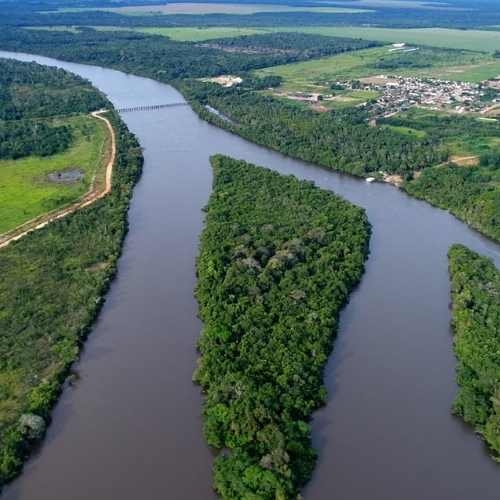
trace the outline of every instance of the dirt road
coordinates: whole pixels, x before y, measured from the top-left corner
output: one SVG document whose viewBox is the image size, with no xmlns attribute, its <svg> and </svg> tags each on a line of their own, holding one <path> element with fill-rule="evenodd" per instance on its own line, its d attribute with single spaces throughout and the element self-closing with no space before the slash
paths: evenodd
<svg viewBox="0 0 500 500">
<path fill-rule="evenodd" d="M 110 193 L 112 188 L 112 179 L 113 169 L 116 157 L 116 135 L 111 123 L 103 114 L 108 110 L 100 110 L 90 113 L 95 118 L 104 121 L 110 134 L 111 140 L 110 157 L 106 166 L 104 188 L 100 189 L 95 184 L 91 186 L 90 190 L 79 200 L 71 205 L 42 215 L 25 223 L 11 231 L 0 236 L 0 249 L 6 247 L 11 243 L 20 239 L 31 232 L 42 228 L 54 221 L 60 219 L 92 204 Z"/>
</svg>

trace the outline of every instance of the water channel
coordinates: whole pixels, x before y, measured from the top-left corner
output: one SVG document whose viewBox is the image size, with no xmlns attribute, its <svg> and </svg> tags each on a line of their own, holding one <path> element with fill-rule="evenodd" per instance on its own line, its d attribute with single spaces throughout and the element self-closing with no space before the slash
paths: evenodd
<svg viewBox="0 0 500 500">
<path fill-rule="evenodd" d="M 203 218 L 202 208 L 206 203 L 211 189 L 210 155 L 220 152 L 311 181 L 365 208 L 373 228 L 371 251 L 364 278 L 342 315 L 340 333 L 325 374 L 329 395 L 328 405 L 313 417 L 313 441 L 320 454 L 315 475 L 304 492 L 305 500 L 498 500 L 500 492 L 500 467 L 490 459 L 478 437 L 449 413 L 456 390 L 450 327 L 449 284 L 446 255 L 450 244 L 460 242 L 500 263 L 500 248 L 445 212 L 410 197 L 390 185 L 366 182 L 297 161 L 250 143 L 200 120 L 188 105 L 126 114 L 122 117 L 144 148 L 144 173 L 135 190 L 129 215 L 130 231 L 125 242 L 117 276 L 76 368 L 81 377 L 75 387 L 66 389 L 53 414 L 53 421 L 43 446 L 28 463 L 21 477 L 3 492 L 7 500 L 200 500 L 215 498 L 211 488 L 211 452 L 205 445 L 201 431 L 201 394 L 190 380 L 196 361 L 195 343 L 201 329 L 193 293 L 195 282 L 194 264 Z M 0 56 L 62 67 L 89 79 L 119 108 L 183 102 L 183 97 L 173 88 L 154 81 L 103 68 L 62 62 L 37 56 L 0 52 Z"/>
</svg>

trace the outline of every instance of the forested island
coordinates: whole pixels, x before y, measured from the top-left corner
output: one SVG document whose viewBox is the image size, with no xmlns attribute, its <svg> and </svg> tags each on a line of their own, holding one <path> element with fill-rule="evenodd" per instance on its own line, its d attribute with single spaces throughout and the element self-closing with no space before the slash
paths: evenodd
<svg viewBox="0 0 500 500">
<path fill-rule="evenodd" d="M 500 276 L 500 272 L 495 266 L 492 261 L 473 252 L 464 246 L 456 245 L 449 251 L 449 259 L 452 293 L 454 341 L 456 355 L 458 359 L 457 378 L 460 389 L 454 405 L 455 413 L 476 429 L 484 438 L 496 460 L 500 458 Z"/>
<path fill-rule="evenodd" d="M 0 289 L 0 487 L 20 472 L 24 460 L 34 445 L 43 435 L 50 418 L 50 412 L 59 394 L 70 367 L 77 357 L 81 346 L 103 302 L 103 297 L 116 270 L 116 264 L 126 230 L 126 216 L 132 189 L 141 171 L 142 155 L 138 143 L 116 115 L 112 113 L 112 120 L 118 139 L 118 153 L 113 176 L 113 188 L 111 194 L 90 206 L 30 234 L 0 250 L 0 268 L 2 272 Z M 2 133 L 14 129 L 21 131 L 26 127 L 22 142 L 12 141 L 10 150 L 5 146 L 2 154 L 8 156 L 17 151 L 16 155 L 34 153 L 31 131 L 36 121 L 56 113 L 60 114 L 91 110 L 104 106 L 112 110 L 111 104 L 87 82 L 64 71 L 20 62 L 0 60 L 0 79 L 13 85 L 3 85 L 0 112 L 2 118 L 16 118 L 15 122 L 0 122 Z M 53 142 L 56 149 L 65 147 L 63 135 Z M 27 98 L 18 100 L 11 97 L 22 88 Z M 19 194 L 29 199 L 31 192 L 27 190 Z"/>
<path fill-rule="evenodd" d="M 278 499 L 294 498 L 310 477 L 315 463 L 316 453 L 311 447 L 309 422 L 312 412 L 324 403 L 327 392 L 322 383 L 323 372 L 337 328 L 339 313 L 350 292 L 360 279 L 368 249 L 369 225 L 363 211 L 334 195 L 305 182 L 223 156 L 215 156 L 212 160 L 214 175 L 213 192 L 206 210 L 207 214 L 197 265 L 198 281 L 196 293 L 204 326 L 199 348 L 201 355 L 195 378 L 207 395 L 203 411 L 205 436 L 210 445 L 222 451 L 216 460 L 214 471 L 215 488 L 223 499 L 245 498 Z"/>
</svg>

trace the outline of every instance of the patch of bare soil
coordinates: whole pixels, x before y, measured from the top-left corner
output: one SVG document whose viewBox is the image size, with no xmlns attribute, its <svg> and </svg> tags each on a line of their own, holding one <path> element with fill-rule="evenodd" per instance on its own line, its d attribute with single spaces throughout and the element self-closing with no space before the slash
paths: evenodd
<svg viewBox="0 0 500 500">
<path fill-rule="evenodd" d="M 402 176 L 393 174 L 394 175 L 385 174 L 383 178 L 384 182 L 391 184 L 397 187 L 401 187 L 404 181 Z"/>
<path fill-rule="evenodd" d="M 470 166 L 477 166 L 479 163 L 479 158 L 477 155 L 473 156 L 459 156 L 455 155 L 457 156 L 452 156 L 450 157 L 450 161 L 456 165 L 469 167 Z"/>
</svg>

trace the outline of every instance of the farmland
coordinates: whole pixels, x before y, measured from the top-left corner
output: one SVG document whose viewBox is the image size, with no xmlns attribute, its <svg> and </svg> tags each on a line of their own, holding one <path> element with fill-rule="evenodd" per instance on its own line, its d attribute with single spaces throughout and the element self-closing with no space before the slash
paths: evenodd
<svg viewBox="0 0 500 500">
<path fill-rule="evenodd" d="M 500 31 L 465 30 L 438 28 L 405 29 L 382 28 L 361 26 L 351 27 L 310 27 L 302 27 L 278 28 L 282 31 L 298 31 L 329 36 L 342 36 L 360 38 L 386 42 L 402 42 L 446 48 L 461 49 L 488 52 L 493 52 L 500 49 Z"/>
<path fill-rule="evenodd" d="M 126 29 L 147 33 L 166 36 L 179 41 L 199 41 L 217 38 L 239 36 L 248 34 L 276 32 L 298 32 L 331 36 L 352 37 L 391 43 L 404 42 L 411 44 L 444 48 L 467 50 L 490 53 L 500 49 L 500 31 L 445 29 L 441 28 L 402 29 L 356 26 L 348 27 L 296 26 L 271 28 L 267 27 L 252 27 L 222 26 L 220 27 L 131 27 Z M 54 29 L 75 31 L 73 27 L 59 26 Z M 96 27 L 96 29 L 106 30 L 125 29 L 116 27 Z M 37 27 L 37 29 L 51 29 L 51 25 L 46 27 Z"/>
<path fill-rule="evenodd" d="M 274 75 L 282 77 L 284 81 L 284 87 L 288 90 L 310 90 L 327 85 L 336 80 L 348 80 L 386 73 L 408 76 L 429 77 L 477 82 L 500 74 L 500 61 L 487 55 L 474 52 L 454 51 L 443 49 L 422 48 L 418 51 L 410 53 L 405 53 L 410 64 L 405 64 L 391 69 L 388 63 L 401 57 L 397 53 L 391 52 L 389 47 L 378 47 L 314 60 L 262 69 L 256 73 L 261 76 Z"/>
<path fill-rule="evenodd" d="M 189 14 L 193 15 L 206 14 L 220 14 L 247 15 L 259 12 L 305 12 L 328 13 L 352 13 L 367 12 L 367 10 L 348 7 L 296 7 L 284 5 L 258 4 L 218 3 L 170 3 L 154 5 L 117 7 L 105 8 L 89 8 L 85 7 L 81 8 L 63 8 L 58 10 L 58 12 L 79 12 L 89 10 L 100 10 L 127 15 L 162 15 Z"/>
</svg>

